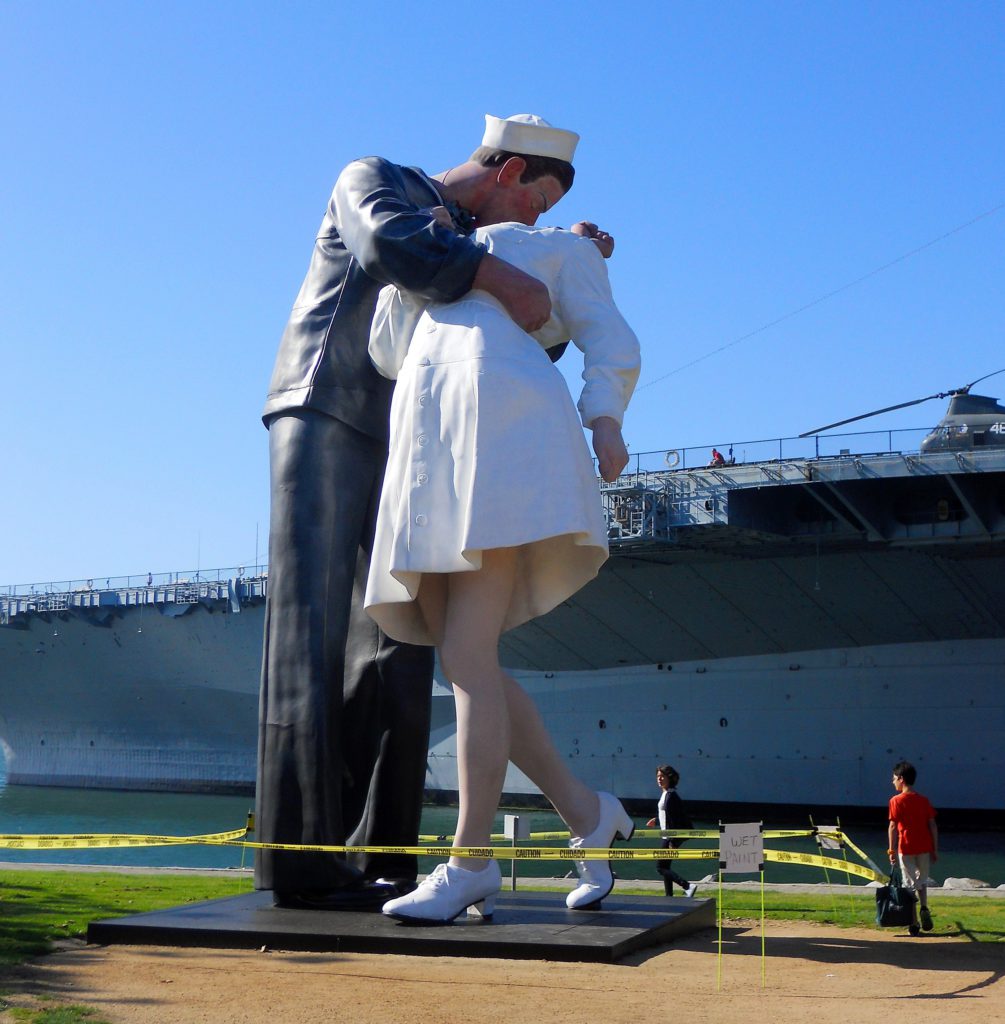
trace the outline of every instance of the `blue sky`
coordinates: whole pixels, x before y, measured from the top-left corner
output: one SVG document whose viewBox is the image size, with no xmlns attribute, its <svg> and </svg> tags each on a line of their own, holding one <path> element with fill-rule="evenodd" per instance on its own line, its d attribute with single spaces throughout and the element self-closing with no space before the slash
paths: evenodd
<svg viewBox="0 0 1005 1024">
<path fill-rule="evenodd" d="M 238 565 L 263 555 L 268 526 L 267 436 L 259 418 L 277 344 L 334 180 L 346 161 L 374 152 L 436 172 L 463 160 L 479 140 L 484 115 L 533 111 L 581 133 L 576 186 L 545 222 L 566 225 L 587 216 L 614 232 L 619 242 L 610 270 L 616 298 L 642 340 L 645 370 L 624 430 L 634 452 L 790 435 L 857 413 L 948 389 L 1005 367 L 1005 131 L 1005 3 L 605 3 L 458 4 L 5 2 L 0 5 L 0 344 L 5 416 L 0 585 Z M 924 426 L 939 419 L 944 404 L 934 401 L 854 429 Z M 1005 396 L 1005 373 L 978 390 Z M 573 385 L 579 370 L 574 352 L 562 364 Z"/>
</svg>

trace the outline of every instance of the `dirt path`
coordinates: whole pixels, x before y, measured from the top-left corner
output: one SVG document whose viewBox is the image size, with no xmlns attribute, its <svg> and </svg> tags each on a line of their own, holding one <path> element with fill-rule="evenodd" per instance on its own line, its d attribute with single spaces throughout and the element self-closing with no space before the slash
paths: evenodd
<svg viewBox="0 0 1005 1024">
<path fill-rule="evenodd" d="M 716 932 L 709 930 L 611 965 L 384 955 L 214 951 L 153 947 L 77 947 L 28 964 L 4 981 L 5 1001 L 12 1007 L 69 1003 L 88 1006 L 113 1024 L 400 1024 L 481 1024 L 557 1022 L 635 1024 L 647 1020 L 765 1024 L 844 1020 L 854 1024 L 977 1022 L 1005 1020 L 1005 946 L 944 937 L 909 938 L 894 931 L 836 929 L 807 923 L 768 923 L 767 930 L 766 988 L 761 987 L 760 927 L 744 922 L 725 929 L 721 992 L 717 990 Z"/>
</svg>

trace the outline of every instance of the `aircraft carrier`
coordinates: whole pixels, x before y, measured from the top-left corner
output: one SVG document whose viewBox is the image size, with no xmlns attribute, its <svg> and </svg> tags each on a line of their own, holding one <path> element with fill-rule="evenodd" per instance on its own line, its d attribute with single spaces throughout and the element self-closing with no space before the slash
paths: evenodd
<svg viewBox="0 0 1005 1024">
<path fill-rule="evenodd" d="M 995 814 L 1005 803 L 1005 544 L 1005 447 L 923 452 L 905 436 L 883 432 L 738 444 L 720 466 L 698 465 L 699 452 L 676 450 L 637 456 L 625 475 L 602 489 L 613 553 L 596 580 L 555 610 L 503 637 L 502 658 L 537 701 L 559 748 L 585 781 L 630 800 L 653 800 L 655 765 L 668 761 L 677 766 L 688 801 L 749 806 L 760 813 L 780 804 L 851 809 L 885 806 L 892 763 L 905 756 L 919 767 L 919 784 L 938 808 Z M 0 736 L 9 784 L 245 793 L 254 786 L 258 680 L 267 574 L 263 566 L 231 570 L 11 588 L 0 599 Z M 436 682 L 427 781 L 431 797 L 448 799 L 457 788 L 452 701 L 445 685 Z M 504 788 L 519 800 L 537 791 L 512 767 Z"/>
</svg>

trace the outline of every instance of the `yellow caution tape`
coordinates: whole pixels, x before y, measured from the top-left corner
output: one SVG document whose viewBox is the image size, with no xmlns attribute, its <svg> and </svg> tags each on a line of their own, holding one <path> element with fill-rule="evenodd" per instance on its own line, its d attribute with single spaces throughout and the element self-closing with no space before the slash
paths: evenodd
<svg viewBox="0 0 1005 1024">
<path fill-rule="evenodd" d="M 819 855 L 770 850 L 765 849 L 764 854 L 766 860 L 781 863 L 792 863 L 829 869 L 848 873 L 874 881 L 886 881 L 886 876 L 882 875 L 870 867 L 839 859 Z"/>
<path fill-rule="evenodd" d="M 671 829 L 667 830 L 636 828 L 633 834 L 635 838 L 652 838 L 717 839 L 720 834 L 719 829 Z M 780 830 L 764 830 L 763 837 L 769 839 L 812 837 L 818 834 L 842 838 L 842 833 L 830 830 L 816 829 Z M 528 839 L 545 841 L 552 840 L 568 840 L 569 831 L 531 832 Z M 448 836 L 419 835 L 419 842 L 443 842 Z M 490 836 L 492 842 L 506 842 L 508 837 L 501 833 L 495 833 Z"/>
<path fill-rule="evenodd" d="M 655 829 L 636 829 L 632 836 L 636 838 L 662 838 L 697 839 L 719 839 L 720 831 L 716 829 L 692 829 L 688 830 L 678 829 L 669 829 L 665 830 Z"/>
<path fill-rule="evenodd" d="M 71 835 L 47 834 L 18 835 L 0 834 L 0 849 L 35 849 L 39 850 L 87 848 L 145 847 L 168 845 L 205 844 L 229 844 L 240 839 L 248 832 L 244 827 L 226 832 L 192 836 L 169 836 L 118 834 L 75 834 Z"/>
<path fill-rule="evenodd" d="M 863 860 L 870 864 L 872 863 L 871 859 L 845 834 L 839 832 L 835 835 L 841 840 L 858 856 Z"/>
<path fill-rule="evenodd" d="M 616 860 L 719 859 L 719 849 L 664 850 L 659 848 L 640 849 L 610 848 L 593 848 L 571 849 L 567 847 L 509 847 L 401 846 L 296 845 L 245 841 L 225 844 L 254 849 L 293 850 L 310 852 L 355 853 L 429 856 L 434 857 L 460 857 L 508 860 L 560 860 L 564 861 L 587 860 Z"/>
<path fill-rule="evenodd" d="M 255 849 L 333 853 L 382 854 L 536 861 L 606 860 L 610 861 L 719 860 L 719 848 L 623 848 L 513 847 L 457 847 L 449 845 L 449 836 L 422 836 L 423 845 L 407 846 L 355 846 L 328 844 L 291 844 L 256 842 L 245 839 L 248 829 L 241 828 L 225 832 L 188 836 L 116 834 L 40 834 L 26 835 L 0 834 L 0 849 L 49 850 L 146 847 L 172 845 L 223 845 Z M 765 860 L 835 870 L 882 882 L 886 878 L 871 867 L 821 855 L 764 849 Z M 718 838 L 718 830 L 672 830 L 665 833 L 649 830 L 651 835 L 681 838 Z M 568 833 L 532 833 L 532 839 L 568 839 Z M 779 835 L 814 835 L 811 831 L 785 832 Z M 863 859 L 869 859 L 842 836 Z"/>
</svg>

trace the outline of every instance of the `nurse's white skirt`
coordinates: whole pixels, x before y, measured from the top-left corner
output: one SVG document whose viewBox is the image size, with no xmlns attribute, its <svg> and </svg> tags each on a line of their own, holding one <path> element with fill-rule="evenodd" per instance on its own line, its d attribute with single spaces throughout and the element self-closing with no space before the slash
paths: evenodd
<svg viewBox="0 0 1005 1024">
<path fill-rule="evenodd" d="M 608 556 L 606 525 L 593 464 L 577 412 L 563 377 L 537 342 L 519 328 L 492 300 L 472 297 L 449 305 L 433 305 L 421 318 L 397 380 L 391 411 L 389 456 L 381 498 L 365 599 L 366 609 L 388 636 L 416 644 L 436 644 L 415 601 L 423 574 L 479 570 L 484 549 L 519 547 L 517 578 L 503 628 L 509 630 L 556 607 L 594 577 Z"/>
</svg>

